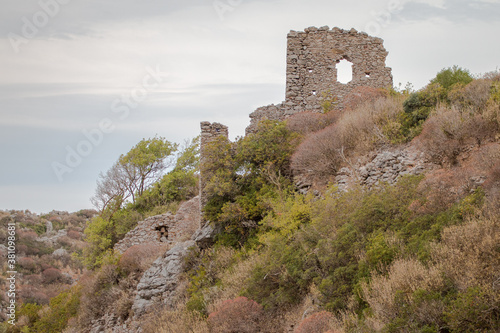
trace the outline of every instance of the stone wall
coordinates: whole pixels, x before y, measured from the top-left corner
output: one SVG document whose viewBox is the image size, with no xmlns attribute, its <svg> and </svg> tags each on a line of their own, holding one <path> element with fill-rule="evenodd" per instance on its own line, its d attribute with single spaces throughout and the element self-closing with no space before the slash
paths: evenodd
<svg viewBox="0 0 500 333">
<path fill-rule="evenodd" d="M 205 148 L 207 145 L 218 137 L 221 136 L 228 138 L 228 127 L 222 124 L 216 122 L 212 123 L 205 121 L 200 123 L 201 130 L 200 147 L 200 164 L 204 163 L 205 152 Z M 204 191 L 206 180 L 203 175 L 202 168 L 200 168 L 200 178 L 199 183 L 200 195 L 199 193 L 200 201 L 200 212 L 206 203 L 207 199 Z M 203 217 L 201 217 L 201 224 L 204 225 Z"/>
<path fill-rule="evenodd" d="M 168 213 L 147 218 L 143 221 L 140 221 L 136 227 L 114 246 L 114 249 L 123 254 L 129 248 L 135 245 L 147 243 L 156 244 L 170 244 L 189 239 L 194 232 L 200 227 L 200 215 L 199 213 L 200 201 L 198 196 L 181 205 L 175 215 Z M 167 237 L 160 238 L 158 227 L 166 226 Z"/>
<path fill-rule="evenodd" d="M 250 115 L 251 125 L 246 129 L 247 134 L 255 131 L 257 123 L 264 119 L 274 119 L 281 120 L 296 113 L 306 111 L 321 112 L 323 101 L 333 102 L 339 108 L 343 108 L 343 99 L 355 88 L 361 86 L 367 86 L 376 88 L 392 86 L 392 80 L 391 69 L 385 66 L 385 61 L 388 53 L 383 46 L 383 39 L 372 37 L 363 32 L 358 32 L 354 29 L 346 30 L 324 26 L 320 28 L 312 27 L 306 29 L 302 32 L 292 31 L 288 34 L 287 40 L 286 94 L 284 103 L 259 108 Z M 347 85 L 337 81 L 337 64 L 342 60 L 346 60 L 352 63 L 352 79 Z"/>
</svg>

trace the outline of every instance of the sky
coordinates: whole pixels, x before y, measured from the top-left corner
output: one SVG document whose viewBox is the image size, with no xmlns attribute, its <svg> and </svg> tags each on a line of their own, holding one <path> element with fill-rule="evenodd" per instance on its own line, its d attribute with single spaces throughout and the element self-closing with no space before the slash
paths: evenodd
<svg viewBox="0 0 500 333">
<path fill-rule="evenodd" d="M 384 39 L 384 46 L 389 52 L 386 63 L 392 70 L 395 86 L 409 82 L 417 89 L 425 86 L 441 69 L 457 65 L 479 75 L 499 68 L 500 0 L 370 0 L 350 1 L 328 0 L 52 0 L 2 0 L 0 25 L 0 210 L 17 209 L 46 214 L 52 210 L 75 211 L 92 207 L 89 199 L 94 193 L 99 173 L 107 171 L 117 159 L 142 139 L 158 135 L 178 144 L 199 135 L 199 121 L 216 121 L 228 125 L 231 139 L 243 135 L 251 112 L 258 107 L 283 101 L 285 96 L 286 36 L 290 30 L 300 31 L 311 26 L 349 29 L 353 28 Z"/>
</svg>

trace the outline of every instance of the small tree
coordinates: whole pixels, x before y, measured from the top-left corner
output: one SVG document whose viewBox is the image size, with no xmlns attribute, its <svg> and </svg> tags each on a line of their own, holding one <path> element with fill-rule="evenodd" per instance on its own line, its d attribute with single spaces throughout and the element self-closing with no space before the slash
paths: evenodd
<svg viewBox="0 0 500 333">
<path fill-rule="evenodd" d="M 100 174 L 95 195 L 90 201 L 103 213 L 109 207 L 111 203 L 115 203 L 115 209 L 111 209 L 110 213 L 111 217 L 122 205 L 128 198 L 132 198 L 132 203 L 139 196 L 151 185 L 160 179 L 164 170 L 171 166 L 172 160 L 166 159 L 170 156 L 177 150 L 178 145 L 167 140 L 161 137 L 155 137 L 151 139 L 143 139 L 126 154 L 121 156 L 115 164 L 104 174 Z"/>
</svg>

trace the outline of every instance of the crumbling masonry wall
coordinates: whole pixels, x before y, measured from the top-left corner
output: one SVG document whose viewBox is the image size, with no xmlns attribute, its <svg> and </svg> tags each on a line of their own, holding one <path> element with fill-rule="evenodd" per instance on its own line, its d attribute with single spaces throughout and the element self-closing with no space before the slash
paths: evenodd
<svg viewBox="0 0 500 333">
<path fill-rule="evenodd" d="M 259 108 L 250 115 L 251 125 L 246 129 L 247 134 L 255 131 L 256 126 L 259 121 L 264 119 L 281 120 L 296 113 L 306 111 L 321 112 L 323 101 L 327 100 L 333 101 L 340 110 L 343 106 L 343 100 L 355 87 L 366 86 L 377 88 L 392 86 L 392 80 L 391 69 L 385 66 L 385 61 L 388 54 L 383 45 L 383 39 L 370 36 L 363 32 L 358 32 L 354 29 L 346 30 L 324 26 L 320 28 L 312 27 L 306 29 L 302 32 L 292 31 L 287 35 L 287 53 L 286 94 L 284 103 Z M 337 81 L 337 64 L 344 59 L 352 63 L 352 79 L 347 85 Z"/>
<path fill-rule="evenodd" d="M 157 245 L 168 244 L 174 244 L 189 239 L 194 232 L 200 227 L 200 213 L 199 208 L 200 206 L 199 197 L 197 196 L 181 204 L 175 215 L 168 212 L 164 214 L 149 217 L 142 221 L 138 222 L 138 225 L 132 230 L 128 232 L 124 238 L 114 245 L 114 249 L 122 254 L 128 249 L 133 246 L 141 244 L 153 244 Z M 161 238 L 158 230 L 165 226 L 166 231 L 165 238 Z"/>
<path fill-rule="evenodd" d="M 206 153 L 205 149 L 210 142 L 214 141 L 217 137 L 222 136 L 228 138 L 228 127 L 222 124 L 216 122 L 212 123 L 205 121 L 200 123 L 201 130 L 200 147 L 200 165 L 204 164 Z M 203 208 L 206 204 L 207 200 L 206 194 L 204 190 L 207 182 L 206 175 L 204 175 L 201 166 L 200 169 L 199 187 L 200 191 L 199 193 L 200 201 L 200 211 L 202 212 L 201 223 L 202 228 L 205 223 L 203 216 Z"/>
</svg>

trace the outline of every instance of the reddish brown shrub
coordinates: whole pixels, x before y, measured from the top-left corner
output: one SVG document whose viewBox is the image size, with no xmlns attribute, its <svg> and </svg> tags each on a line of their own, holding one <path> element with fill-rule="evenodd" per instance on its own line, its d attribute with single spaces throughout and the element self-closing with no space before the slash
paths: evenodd
<svg viewBox="0 0 500 333">
<path fill-rule="evenodd" d="M 23 244 L 19 244 L 21 245 L 17 245 L 17 249 L 18 253 L 23 254 L 27 254 L 28 252 L 28 246 Z"/>
<path fill-rule="evenodd" d="M 339 113 L 336 111 L 331 111 L 325 114 L 310 112 L 301 112 L 294 115 L 286 119 L 287 128 L 294 132 L 298 133 L 304 136 L 318 131 L 334 123 L 338 119 Z"/>
<path fill-rule="evenodd" d="M 316 177 L 323 178 L 334 175 L 337 171 L 342 163 L 341 151 L 343 147 L 341 137 L 336 125 L 332 125 L 316 133 L 309 135 L 307 139 L 298 147 L 291 160 L 291 168 L 295 174 L 308 175 L 312 175 Z"/>
<path fill-rule="evenodd" d="M 418 214 L 432 214 L 447 209 L 464 197 L 474 189 L 474 185 L 471 181 L 471 177 L 475 174 L 473 170 L 466 168 L 455 167 L 455 168 L 437 170 L 427 173 L 425 179 L 419 184 L 418 191 L 425 196 L 425 201 L 419 204 L 413 203 L 409 208 Z"/>
<path fill-rule="evenodd" d="M 444 108 L 439 108 L 436 113 L 425 122 L 421 133 L 417 139 L 418 144 L 423 151 L 427 154 L 432 162 L 443 165 L 449 164 L 453 165 L 457 163 L 457 158 L 461 150 L 463 143 L 463 139 L 461 130 L 462 126 L 462 119 L 460 113 L 456 110 Z"/>
<path fill-rule="evenodd" d="M 480 145 L 490 140 L 494 139 L 498 129 L 498 125 L 493 121 L 486 119 L 482 114 L 474 114 L 462 113 L 458 110 L 454 108 L 439 107 L 436 111 L 424 124 L 422 132 L 417 139 L 417 141 L 421 148 L 429 157 L 434 162 L 443 165 L 453 165 L 457 163 L 457 157 L 466 145 L 471 144 L 475 144 Z"/>
<path fill-rule="evenodd" d="M 209 315 L 208 320 L 211 332 L 218 333 L 248 333 L 259 332 L 259 318 L 262 314 L 262 306 L 256 302 L 245 297 L 237 297 L 237 298 L 223 302 L 217 309 L 217 310 Z"/>
<path fill-rule="evenodd" d="M 136 272 L 136 273 L 143 272 L 151 265 L 156 258 L 164 253 L 166 249 L 166 245 L 150 244 L 139 244 L 131 247 L 124 252 L 121 257 L 119 261 L 118 265 L 122 270 L 128 274 Z"/>
<path fill-rule="evenodd" d="M 347 110 L 340 115 L 338 121 L 320 131 L 308 135 L 297 149 L 291 160 L 291 167 L 295 175 L 312 176 L 318 180 L 328 183 L 328 176 L 334 176 L 343 163 L 352 157 L 362 155 L 380 145 L 386 144 L 391 141 L 390 132 L 385 130 L 393 125 L 395 120 L 402 111 L 401 100 L 390 98 L 380 98 L 361 104 L 353 110 Z"/>
<path fill-rule="evenodd" d="M 363 86 L 354 88 L 349 94 L 348 94 L 344 100 L 344 107 L 348 109 L 353 109 L 362 104 L 368 102 L 373 101 L 382 97 L 387 97 L 389 93 L 385 90 L 378 88 Z"/>
<path fill-rule="evenodd" d="M 38 287 L 34 287 L 30 285 L 23 285 L 20 292 L 20 297 L 24 303 L 34 303 L 43 305 L 48 304 L 49 304 L 50 298 L 46 293 L 39 288 Z"/>
<path fill-rule="evenodd" d="M 42 279 L 44 283 L 49 284 L 62 282 L 64 280 L 64 276 L 62 275 L 61 271 L 55 268 L 46 268 L 42 273 Z"/>
<path fill-rule="evenodd" d="M 485 79 L 477 79 L 465 86 L 458 85 L 449 92 L 448 97 L 450 100 L 451 104 L 463 110 L 469 110 L 473 112 L 479 112 L 486 106 L 487 102 L 490 97 L 490 93 L 492 81 Z"/>
<path fill-rule="evenodd" d="M 331 313 L 326 311 L 322 311 L 309 316 L 302 320 L 299 325 L 295 330 L 294 333 L 324 333 L 330 330 L 330 320 L 334 317 Z"/>
<path fill-rule="evenodd" d="M 67 236 L 72 239 L 76 240 L 80 240 L 82 235 L 81 234 L 80 232 L 73 230 L 71 230 L 67 232 Z"/>
<path fill-rule="evenodd" d="M 19 239 L 35 240 L 38 236 L 36 232 L 32 230 L 22 230 L 18 232 Z"/>
<path fill-rule="evenodd" d="M 18 260 L 18 263 L 21 268 L 22 268 L 31 272 L 35 272 L 37 267 L 36 263 L 35 263 L 34 259 L 33 259 L 29 257 L 23 257 Z"/>
</svg>

